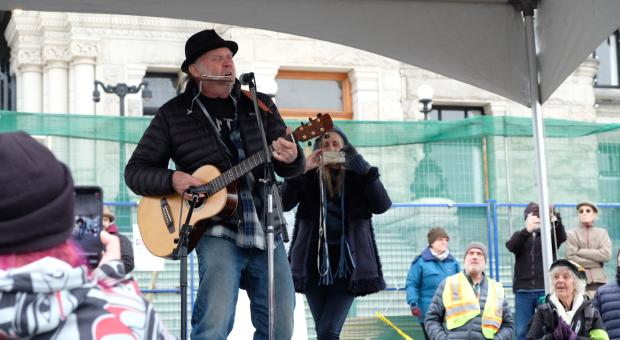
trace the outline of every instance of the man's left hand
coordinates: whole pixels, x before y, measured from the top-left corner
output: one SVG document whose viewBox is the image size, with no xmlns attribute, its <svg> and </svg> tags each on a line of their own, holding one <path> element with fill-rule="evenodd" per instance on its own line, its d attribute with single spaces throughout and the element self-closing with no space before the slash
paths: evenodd
<svg viewBox="0 0 620 340">
<path fill-rule="evenodd" d="M 286 164 L 290 164 L 294 162 L 298 155 L 298 151 L 297 144 L 293 142 L 288 141 L 284 138 L 280 137 L 272 143 L 272 156 L 277 160 Z M 291 132 L 290 128 L 287 128 L 287 134 L 290 134 Z"/>
</svg>

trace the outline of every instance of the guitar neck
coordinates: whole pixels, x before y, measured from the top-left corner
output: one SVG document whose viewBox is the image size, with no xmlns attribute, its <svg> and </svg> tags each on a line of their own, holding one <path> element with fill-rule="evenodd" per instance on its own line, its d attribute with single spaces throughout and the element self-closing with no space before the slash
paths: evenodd
<svg viewBox="0 0 620 340">
<path fill-rule="evenodd" d="M 253 169 L 265 161 L 265 156 L 263 151 L 259 151 L 223 173 L 211 181 L 207 184 L 200 187 L 206 191 L 207 196 L 211 196 Z M 293 135 L 289 133 L 285 138 L 285 139 L 294 143 Z M 272 151 L 272 147 L 269 145 L 269 151 Z"/>
</svg>

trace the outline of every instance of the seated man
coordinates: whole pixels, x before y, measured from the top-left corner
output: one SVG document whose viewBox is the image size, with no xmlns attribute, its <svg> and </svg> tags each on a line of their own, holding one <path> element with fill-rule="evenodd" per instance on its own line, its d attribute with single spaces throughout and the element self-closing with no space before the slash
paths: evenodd
<svg viewBox="0 0 620 340">
<path fill-rule="evenodd" d="M 478 242 L 471 242 L 465 250 L 464 267 L 463 271 L 448 277 L 439 285 L 434 296 L 425 319 L 425 327 L 430 339 L 434 340 L 457 339 L 482 339 L 512 340 L 514 330 L 512 313 L 508 304 L 504 297 L 504 289 L 501 283 L 495 281 L 485 276 L 484 269 L 488 252 L 486 246 Z"/>
<path fill-rule="evenodd" d="M 172 339 L 173 337 L 165 328 L 149 303 L 143 299 L 135 281 L 125 274 L 125 267 L 121 259 L 121 243 L 118 237 L 102 231 L 100 237 L 105 250 L 98 267 L 90 273 L 76 243 L 70 241 L 74 224 L 74 190 L 72 177 L 68 168 L 56 159 L 48 149 L 23 132 L 0 134 L 0 195 L 0 300 L 0 338 L 75 339 L 131 338 L 136 339 Z"/>
</svg>

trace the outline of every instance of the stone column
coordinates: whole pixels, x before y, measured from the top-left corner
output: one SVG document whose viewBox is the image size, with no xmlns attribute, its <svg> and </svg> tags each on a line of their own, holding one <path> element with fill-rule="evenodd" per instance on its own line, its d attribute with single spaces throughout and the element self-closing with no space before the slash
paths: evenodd
<svg viewBox="0 0 620 340">
<path fill-rule="evenodd" d="M 44 78 L 46 85 L 46 91 L 45 96 L 46 100 L 44 104 L 44 111 L 52 113 L 69 113 L 69 104 L 68 89 L 69 85 L 68 76 L 68 63 L 70 59 L 69 49 L 65 46 L 45 46 L 43 49 L 43 57 L 45 68 Z"/>
<path fill-rule="evenodd" d="M 72 58 L 70 69 L 69 111 L 72 113 L 87 114 L 94 114 L 95 110 L 95 105 L 92 99 L 92 93 L 94 89 L 95 71 L 95 64 L 98 51 L 98 47 L 95 42 L 85 41 L 72 41 L 70 45 L 70 50 Z"/>
<path fill-rule="evenodd" d="M 41 53 L 39 48 L 30 48 L 28 49 L 19 49 L 17 52 L 17 63 L 19 71 L 21 75 L 22 86 L 20 88 L 20 92 L 18 96 L 21 100 L 17 104 L 18 111 L 27 112 L 42 112 L 42 66 Z"/>
<path fill-rule="evenodd" d="M 4 33 L 8 46 L 12 49 L 11 64 L 11 69 L 15 74 L 18 81 L 16 110 L 23 112 L 42 112 L 42 69 L 41 46 L 41 27 L 38 12 L 23 11 L 14 13 L 9 22 Z"/>
<path fill-rule="evenodd" d="M 354 116 L 353 119 L 358 120 L 376 120 L 380 119 L 379 106 L 379 70 L 374 68 L 365 68 L 359 67 L 348 73 L 351 84 L 352 100 Z"/>
<path fill-rule="evenodd" d="M 278 72 L 278 65 L 265 63 L 254 63 L 253 67 L 253 71 L 255 75 L 257 87 L 257 91 L 274 96 L 277 92 L 277 87 L 276 76 Z"/>
</svg>

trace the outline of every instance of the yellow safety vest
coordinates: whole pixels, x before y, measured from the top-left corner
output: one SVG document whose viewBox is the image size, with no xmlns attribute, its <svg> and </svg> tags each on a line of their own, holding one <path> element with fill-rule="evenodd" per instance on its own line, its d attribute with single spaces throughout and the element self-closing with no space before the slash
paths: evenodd
<svg viewBox="0 0 620 340">
<path fill-rule="evenodd" d="M 446 312 L 445 316 L 447 329 L 451 330 L 462 326 L 475 317 L 480 314 L 480 305 L 478 300 L 471 285 L 463 272 L 447 277 L 442 296 Z M 504 297 L 504 290 L 502 284 L 491 279 L 487 279 L 488 290 L 485 306 L 482 315 L 482 332 L 485 338 L 492 339 L 499 329 L 502 322 L 502 309 Z"/>
</svg>

